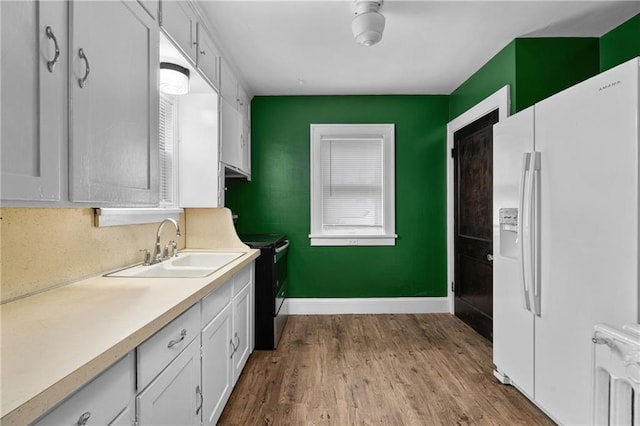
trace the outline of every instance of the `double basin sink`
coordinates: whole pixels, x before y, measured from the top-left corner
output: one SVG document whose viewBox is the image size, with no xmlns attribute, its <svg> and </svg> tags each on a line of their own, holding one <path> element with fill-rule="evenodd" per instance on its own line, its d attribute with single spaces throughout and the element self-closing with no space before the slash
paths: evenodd
<svg viewBox="0 0 640 426">
<path fill-rule="evenodd" d="M 104 275 L 108 277 L 134 277 L 157 278 L 198 278 L 207 276 L 218 270 L 244 254 L 241 252 L 184 252 L 158 263 L 151 265 L 138 265 Z"/>
</svg>

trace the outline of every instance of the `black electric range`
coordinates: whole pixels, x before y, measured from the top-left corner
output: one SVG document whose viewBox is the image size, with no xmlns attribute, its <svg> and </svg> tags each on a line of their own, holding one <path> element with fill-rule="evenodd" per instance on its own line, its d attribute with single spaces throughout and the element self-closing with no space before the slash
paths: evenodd
<svg viewBox="0 0 640 426">
<path fill-rule="evenodd" d="M 261 255 L 256 259 L 255 268 L 255 349 L 262 350 L 268 350 L 276 348 L 287 320 L 287 313 L 283 306 L 288 292 L 287 285 L 288 268 L 287 263 L 289 242 L 284 234 L 241 234 L 239 239 L 252 248 L 261 250 Z"/>
</svg>

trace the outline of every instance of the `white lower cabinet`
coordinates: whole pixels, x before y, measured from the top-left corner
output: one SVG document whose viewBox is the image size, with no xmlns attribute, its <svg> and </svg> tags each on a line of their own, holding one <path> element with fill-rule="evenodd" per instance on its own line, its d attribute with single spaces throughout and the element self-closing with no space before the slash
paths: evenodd
<svg viewBox="0 0 640 426">
<path fill-rule="evenodd" d="M 101 425 L 122 424 L 116 422 L 130 403 L 135 392 L 134 357 L 132 351 L 123 358 L 59 405 L 34 424 L 41 426 L 46 425 L 79 425 L 92 424 Z"/>
<path fill-rule="evenodd" d="M 233 341 L 234 345 L 233 362 L 233 383 L 236 383 L 246 363 L 251 352 L 251 346 L 250 341 L 252 316 L 250 308 L 251 304 L 253 285 L 246 285 L 238 294 L 234 295 L 232 304 L 233 308 Z"/>
<path fill-rule="evenodd" d="M 141 344 L 137 348 L 44 416 L 35 425 L 85 425 L 94 424 L 120 426 L 129 425 L 215 425 L 254 347 L 253 328 L 254 266 L 252 262 Z"/>
<path fill-rule="evenodd" d="M 228 302 L 224 308 L 202 331 L 202 387 L 204 395 L 203 414 L 203 424 L 208 425 L 216 425 L 219 418 L 230 395 L 233 387 L 232 362 L 232 308 Z"/>
<path fill-rule="evenodd" d="M 152 383 L 136 397 L 137 419 L 139 425 L 196 425 L 200 424 L 202 404 L 200 353 L 200 339 L 196 337 L 169 365 Z"/>
<path fill-rule="evenodd" d="M 233 278 L 202 300 L 202 311 L 203 323 L 207 323 L 204 327 L 202 333 L 202 381 L 204 398 L 203 423 L 207 425 L 216 425 L 234 386 L 238 379 L 254 347 L 253 332 L 253 300 L 254 288 L 253 283 L 254 265 L 253 263 L 237 273 Z"/>
</svg>

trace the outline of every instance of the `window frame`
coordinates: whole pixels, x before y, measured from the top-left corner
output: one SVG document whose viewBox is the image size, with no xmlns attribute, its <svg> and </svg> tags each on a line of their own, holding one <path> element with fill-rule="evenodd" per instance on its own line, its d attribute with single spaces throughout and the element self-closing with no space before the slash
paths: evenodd
<svg viewBox="0 0 640 426">
<path fill-rule="evenodd" d="M 152 223 L 156 223 L 168 218 L 179 220 L 179 215 L 185 211 L 179 207 L 179 184 L 178 180 L 179 154 L 179 123 L 178 119 L 179 103 L 179 98 L 174 95 L 167 95 L 160 92 L 158 102 L 158 115 L 160 116 L 161 109 L 160 104 L 160 97 L 164 97 L 170 103 L 172 108 L 173 132 L 173 140 L 171 146 L 171 170 L 166 179 L 170 182 L 172 187 L 170 191 L 173 199 L 168 202 L 162 200 L 162 192 L 160 187 L 162 180 L 162 168 L 160 163 L 162 161 L 161 144 L 158 144 L 159 155 L 158 156 L 158 180 L 159 184 L 158 193 L 159 198 L 158 207 L 147 208 L 143 207 L 139 208 L 134 207 L 120 208 L 96 208 L 95 223 L 97 227 L 103 227 L 138 224 Z M 161 124 L 159 121 L 159 128 Z"/>
<path fill-rule="evenodd" d="M 395 232 L 395 124 L 310 124 L 310 232 L 309 237 L 311 246 L 394 246 L 398 236 Z M 357 227 L 351 226 L 342 233 L 337 230 L 329 231 L 323 229 L 322 222 L 322 202 L 323 198 L 321 166 L 322 161 L 321 146 L 323 139 L 341 139 L 350 139 L 354 138 L 373 139 L 381 139 L 383 143 L 383 218 L 382 229 L 378 228 L 373 233 L 370 227 Z"/>
</svg>

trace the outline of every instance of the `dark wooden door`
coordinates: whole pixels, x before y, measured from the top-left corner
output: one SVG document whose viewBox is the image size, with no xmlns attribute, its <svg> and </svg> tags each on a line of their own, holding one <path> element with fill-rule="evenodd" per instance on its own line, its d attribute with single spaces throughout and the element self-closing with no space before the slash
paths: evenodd
<svg viewBox="0 0 640 426">
<path fill-rule="evenodd" d="M 492 112 L 454 133 L 454 221 L 454 254 L 455 258 L 454 305 L 455 314 L 485 338 L 492 340 L 493 325 L 492 320 L 493 291 L 492 270 L 492 226 L 493 170 L 492 127 L 498 120 L 498 110 Z"/>
</svg>

